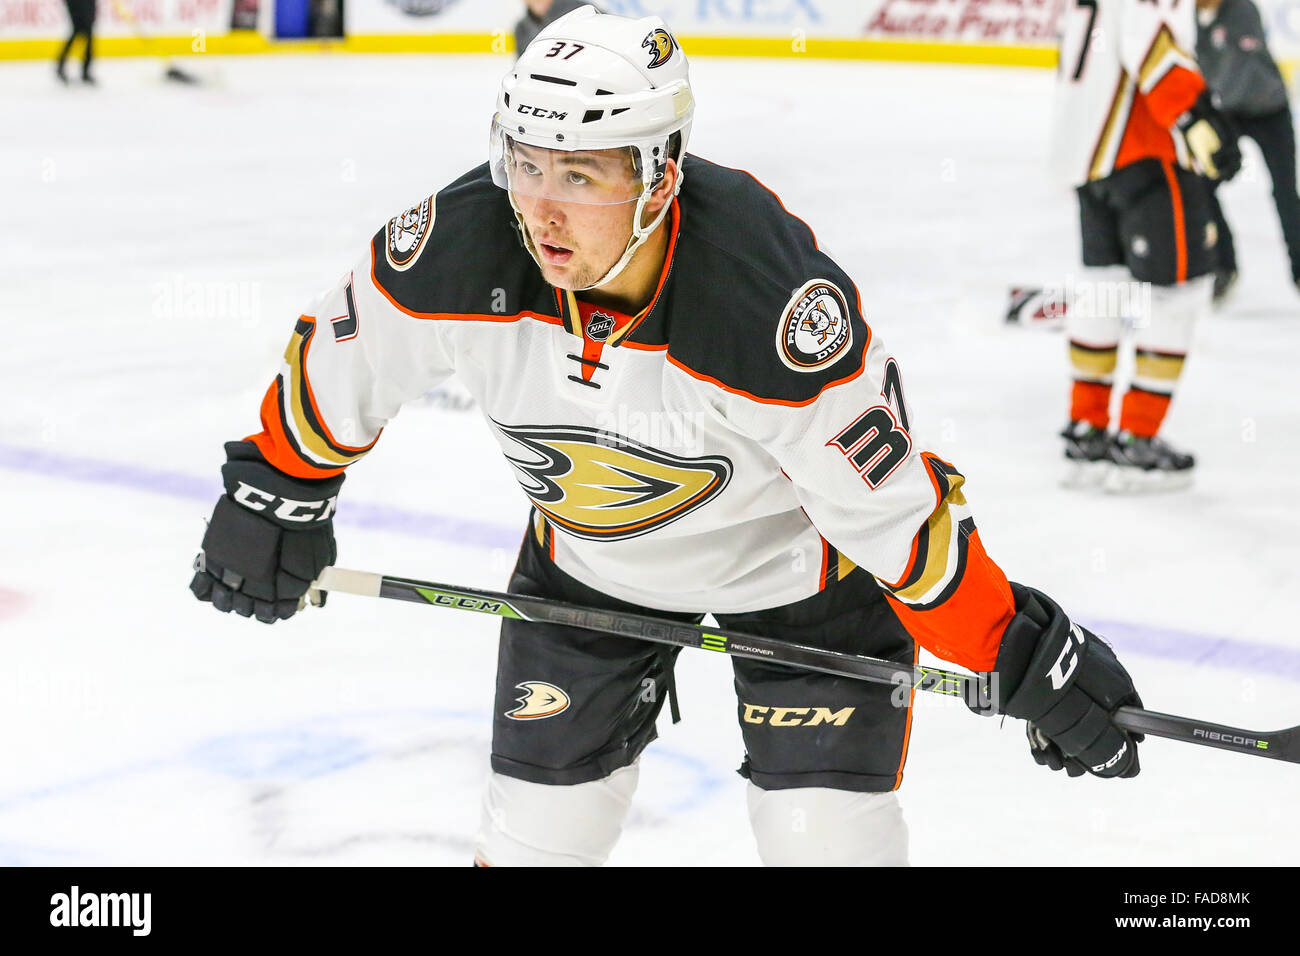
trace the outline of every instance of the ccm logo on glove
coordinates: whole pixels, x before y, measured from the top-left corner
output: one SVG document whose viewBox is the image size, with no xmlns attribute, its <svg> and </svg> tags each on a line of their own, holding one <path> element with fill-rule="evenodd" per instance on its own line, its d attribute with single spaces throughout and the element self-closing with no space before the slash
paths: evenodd
<svg viewBox="0 0 1300 956">
<path fill-rule="evenodd" d="M 1081 645 L 1085 644 L 1085 639 L 1077 624 L 1071 623 L 1068 637 L 1060 653 L 1046 675 L 1050 678 L 1053 690 L 1059 691 L 1063 688 L 1076 667 L 1078 663 L 1078 656 L 1073 653 L 1074 643 Z"/>
<path fill-rule="evenodd" d="M 307 501 L 284 498 L 261 490 L 239 480 L 238 485 L 232 496 L 236 502 L 252 511 L 261 512 L 270 510 L 279 520 L 304 523 L 330 520 L 337 507 L 337 495 L 323 500 Z"/>
<path fill-rule="evenodd" d="M 1091 769 L 1094 774 L 1099 774 L 1104 775 L 1106 771 L 1118 764 L 1126 754 L 1128 749 L 1127 742 L 1124 742 L 1119 749 L 1110 759 L 1103 763 L 1092 767 Z"/>
</svg>

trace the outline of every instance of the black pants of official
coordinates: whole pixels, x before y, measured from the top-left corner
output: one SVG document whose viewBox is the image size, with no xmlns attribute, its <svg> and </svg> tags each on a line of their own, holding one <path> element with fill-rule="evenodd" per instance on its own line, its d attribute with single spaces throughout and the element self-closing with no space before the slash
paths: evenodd
<svg viewBox="0 0 1300 956">
<path fill-rule="evenodd" d="M 72 23 L 72 32 L 61 52 L 58 61 L 58 69 L 61 76 L 64 72 L 65 64 L 72 46 L 78 34 L 84 35 L 85 41 L 85 49 L 82 72 L 83 78 L 88 77 L 93 55 L 93 29 L 95 18 L 95 0 L 65 0 Z"/>
<path fill-rule="evenodd" d="M 1261 149 L 1273 186 L 1273 195 L 1289 257 L 1293 279 L 1300 280 L 1300 198 L 1297 194 L 1296 143 L 1290 108 L 1289 104 L 1272 113 L 1255 116 L 1237 113 L 1228 114 L 1229 119 L 1243 135 L 1253 139 Z M 1232 234 L 1216 195 L 1213 195 L 1213 212 L 1218 230 L 1218 245 L 1220 252 L 1220 269 L 1236 272 L 1237 265 Z"/>
</svg>

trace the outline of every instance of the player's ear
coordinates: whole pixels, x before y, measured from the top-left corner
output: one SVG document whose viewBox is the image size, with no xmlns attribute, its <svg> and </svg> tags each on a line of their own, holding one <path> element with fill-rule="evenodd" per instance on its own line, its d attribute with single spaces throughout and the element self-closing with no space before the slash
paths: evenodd
<svg viewBox="0 0 1300 956">
<path fill-rule="evenodd" d="M 676 161 L 670 158 L 665 161 L 663 175 L 646 201 L 645 208 L 652 218 L 667 204 L 671 201 L 676 191 L 680 172 Z"/>
</svg>

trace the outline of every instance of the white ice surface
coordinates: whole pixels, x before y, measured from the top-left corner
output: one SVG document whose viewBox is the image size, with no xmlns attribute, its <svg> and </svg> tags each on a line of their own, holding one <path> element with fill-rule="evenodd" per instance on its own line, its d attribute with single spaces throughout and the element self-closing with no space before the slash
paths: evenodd
<svg viewBox="0 0 1300 956">
<path fill-rule="evenodd" d="M 0 64 L 0 689 L 0 864 L 466 863 L 489 746 L 495 625 L 491 619 L 339 595 L 326 608 L 271 627 L 215 613 L 188 595 L 189 567 L 216 489 L 222 442 L 256 431 L 258 403 L 301 308 L 348 267 L 380 222 L 482 160 L 500 58 L 323 56 L 196 58 L 185 66 L 211 81 L 200 89 L 164 85 L 160 61 L 100 61 L 100 90 L 56 88 L 47 64 Z M 1077 258 L 1073 197 L 1047 182 L 1044 135 L 1052 78 L 1047 71 L 700 59 L 693 67 L 699 104 L 691 150 L 753 172 L 809 223 L 859 285 L 869 320 L 901 360 L 908 397 L 931 447 L 963 469 L 985 546 L 1011 577 L 1041 587 L 1084 620 L 1117 622 L 1116 643 L 1150 708 L 1263 730 L 1300 723 L 1296 476 L 1300 469 L 1300 402 L 1293 374 L 1300 320 L 1261 161 L 1249 145 L 1247 172 L 1223 191 L 1244 267 L 1235 299 L 1199 329 L 1167 432 L 1201 456 L 1196 489 L 1174 496 L 1124 499 L 1066 493 L 1055 485 L 1068 377 L 1061 338 L 999 325 L 1008 285 L 1065 280 Z M 1296 766 L 1150 739 L 1137 781 L 1068 780 L 1031 764 L 1018 723 L 980 720 L 929 696 L 918 702 L 903 797 L 915 864 L 1294 864 L 1298 853 Z M 503 587 L 527 505 L 474 413 L 426 403 L 406 409 L 344 488 L 340 565 L 472 585 Z M 756 864 L 737 767 L 742 753 L 727 660 L 687 651 L 679 668 L 685 718 L 648 750 L 633 814 L 612 862 L 625 865 Z M 457 533 L 364 528 L 345 516 L 365 504 L 473 523 Z M 235 283 L 235 308 L 184 298 Z"/>
</svg>

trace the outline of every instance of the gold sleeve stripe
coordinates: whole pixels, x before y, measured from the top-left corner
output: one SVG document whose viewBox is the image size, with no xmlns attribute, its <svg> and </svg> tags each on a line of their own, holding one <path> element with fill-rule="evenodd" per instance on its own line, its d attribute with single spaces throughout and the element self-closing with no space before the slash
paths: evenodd
<svg viewBox="0 0 1300 956">
<path fill-rule="evenodd" d="M 1071 366 L 1080 373 L 1089 376 L 1108 376 L 1113 374 L 1117 365 L 1117 348 L 1102 350 L 1087 349 L 1071 343 L 1069 350 Z"/>
<path fill-rule="evenodd" d="M 345 453 L 334 449 L 326 437 L 319 433 L 315 425 L 314 414 L 305 408 L 302 399 L 304 391 L 302 360 L 306 347 L 315 328 L 314 323 L 305 330 L 296 329 L 285 352 L 285 381 L 281 399 L 286 403 L 295 437 L 302 449 L 319 463 L 335 466 L 345 466 L 357 460 L 369 450 L 369 446 L 350 453 Z"/>
<path fill-rule="evenodd" d="M 848 576 L 848 574 L 856 568 L 856 564 L 841 552 L 837 552 L 838 559 L 837 564 L 837 580 L 842 580 Z"/>
<path fill-rule="evenodd" d="M 581 339 L 584 334 L 581 322 L 581 315 L 575 294 L 571 291 L 566 290 L 564 294 L 565 299 L 563 313 L 564 324 L 567 331 L 577 336 Z"/>
<path fill-rule="evenodd" d="M 1150 92 L 1171 69 L 1178 66 L 1194 71 L 1198 71 L 1194 58 L 1190 56 L 1177 45 L 1167 25 L 1162 25 L 1139 69 L 1138 78 L 1138 86 L 1144 94 Z"/>
<path fill-rule="evenodd" d="M 544 515 L 539 511 L 535 511 L 534 516 L 534 533 L 539 546 L 544 548 L 546 543 L 546 520 Z"/>
<path fill-rule="evenodd" d="M 1135 91 L 1135 87 L 1131 78 L 1127 73 L 1122 73 L 1106 121 L 1093 153 L 1093 157 L 1089 168 L 1089 181 L 1102 178 L 1110 174 L 1121 143 L 1131 110 Z"/>
<path fill-rule="evenodd" d="M 921 573 L 914 582 L 902 589 L 894 592 L 895 596 L 907 602 L 915 603 L 934 590 L 947 575 L 951 548 L 955 546 L 955 533 L 958 529 L 950 509 L 951 505 L 966 505 L 964 494 L 960 489 L 964 482 L 964 476 L 955 472 L 947 475 L 948 492 L 918 535 L 918 547 L 917 562 L 923 562 Z"/>
<path fill-rule="evenodd" d="M 1169 381 L 1176 380 L 1180 375 L 1185 359 L 1182 357 L 1144 351 L 1138 351 L 1136 355 L 1135 374 L 1140 377 Z"/>
<path fill-rule="evenodd" d="M 610 345 L 616 345 L 629 335 L 632 330 L 637 326 L 647 313 L 643 312 L 636 317 L 633 321 L 628 323 L 611 335 L 607 342 Z"/>
</svg>

